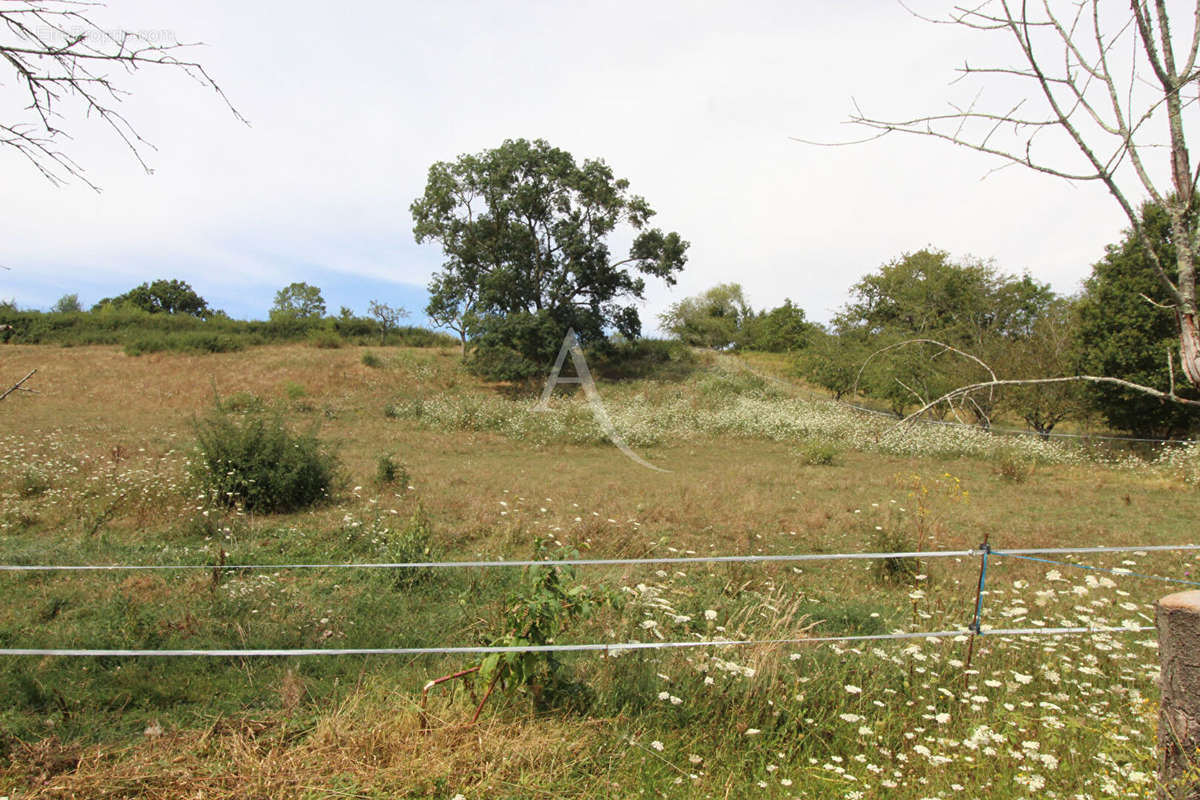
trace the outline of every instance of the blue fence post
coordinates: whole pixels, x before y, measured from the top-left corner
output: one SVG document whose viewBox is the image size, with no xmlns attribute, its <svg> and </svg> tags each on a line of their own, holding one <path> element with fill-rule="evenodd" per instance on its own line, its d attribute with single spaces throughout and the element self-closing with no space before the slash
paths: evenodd
<svg viewBox="0 0 1200 800">
<path fill-rule="evenodd" d="M 984 539 L 979 548 L 981 555 L 980 569 L 974 613 L 972 621 L 969 626 L 970 636 L 967 655 L 965 660 L 964 673 L 970 670 L 976 636 L 982 635 L 981 627 L 988 558 L 991 552 L 989 541 L 990 534 L 985 534 Z"/>
</svg>

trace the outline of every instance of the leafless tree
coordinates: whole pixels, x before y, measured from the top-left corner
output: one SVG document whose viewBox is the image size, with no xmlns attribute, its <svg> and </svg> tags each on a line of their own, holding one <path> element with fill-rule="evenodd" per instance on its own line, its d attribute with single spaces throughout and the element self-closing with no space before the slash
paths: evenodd
<svg viewBox="0 0 1200 800">
<path fill-rule="evenodd" d="M 408 311 L 401 307 L 395 307 L 372 300 L 369 303 L 369 312 L 377 321 L 380 332 L 380 341 L 381 347 L 385 342 L 385 338 L 388 332 L 397 328 L 400 320 L 408 316 Z"/>
<path fill-rule="evenodd" d="M 1164 207 L 1169 217 L 1176 264 L 1163 264 L 1154 246 L 1145 247 L 1159 278 L 1168 288 L 1179 326 L 1182 369 L 1191 385 L 1200 387 L 1200 334 L 1198 330 L 1196 264 L 1200 247 L 1200 228 L 1195 223 L 1198 172 L 1190 164 L 1186 124 L 1194 120 L 1200 65 L 1200 0 L 1182 21 L 1192 28 L 1184 40 L 1174 37 L 1167 0 L 1131 0 L 1125 11 L 1099 0 L 1020 2 L 989 0 L 977 5 L 956 8 L 947 19 L 927 21 L 961 26 L 989 35 L 1006 37 L 1014 47 L 1014 60 L 1008 64 L 982 65 L 966 62 L 959 68 L 960 80 L 979 80 L 1005 97 L 1001 105 L 986 108 L 982 88 L 970 103 L 954 105 L 946 112 L 905 119 L 884 119 L 869 115 L 856 104 L 850 122 L 875 132 L 862 142 L 899 132 L 940 139 L 1000 159 L 1000 168 L 1017 165 L 1073 182 L 1095 182 L 1104 186 L 1124 211 L 1136 236 L 1143 234 L 1138 205 L 1146 198 Z M 1165 396 L 1176 399 L 1173 386 Z"/>
<path fill-rule="evenodd" d="M 13 122 L 0 122 L 0 144 L 15 149 L 46 178 L 56 185 L 75 179 L 97 188 L 84 174 L 84 169 L 60 148 L 64 140 L 71 138 L 61 125 L 69 113 L 100 120 L 123 142 L 144 169 L 151 171 L 144 154 L 154 146 L 145 140 L 121 111 L 121 100 L 129 94 L 109 72 L 123 70 L 126 75 L 144 68 L 176 69 L 216 93 L 238 119 L 244 120 L 202 65 L 184 56 L 196 45 L 177 42 L 168 32 L 136 32 L 101 28 L 93 19 L 101 3 L 84 0 L 0 0 L 0 62 L 16 74 L 12 85 L 27 103 Z"/>
</svg>

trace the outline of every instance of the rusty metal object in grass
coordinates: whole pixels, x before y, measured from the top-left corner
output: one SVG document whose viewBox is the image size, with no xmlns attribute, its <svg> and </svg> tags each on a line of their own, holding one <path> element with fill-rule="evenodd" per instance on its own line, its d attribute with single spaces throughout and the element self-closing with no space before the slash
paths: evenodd
<svg viewBox="0 0 1200 800">
<path fill-rule="evenodd" d="M 480 665 L 434 679 L 426 683 L 422 691 L 421 706 L 419 714 L 422 732 L 428 732 L 430 728 L 427 717 L 427 703 L 429 690 L 441 684 L 461 677 L 470 692 L 470 685 L 466 677 L 479 671 Z M 478 709 L 474 718 L 478 718 Z M 472 699 L 474 702 L 474 695 L 472 690 Z"/>
</svg>

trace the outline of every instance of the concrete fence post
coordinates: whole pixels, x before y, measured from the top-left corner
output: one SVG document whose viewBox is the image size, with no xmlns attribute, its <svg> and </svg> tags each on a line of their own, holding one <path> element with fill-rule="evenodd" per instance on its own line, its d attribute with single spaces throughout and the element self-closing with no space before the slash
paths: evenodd
<svg viewBox="0 0 1200 800">
<path fill-rule="evenodd" d="M 1159 600 L 1156 609 L 1156 620 L 1161 666 L 1161 701 L 1158 736 L 1160 799 L 1165 800 L 1200 800 L 1200 589 L 1168 595 Z"/>
</svg>

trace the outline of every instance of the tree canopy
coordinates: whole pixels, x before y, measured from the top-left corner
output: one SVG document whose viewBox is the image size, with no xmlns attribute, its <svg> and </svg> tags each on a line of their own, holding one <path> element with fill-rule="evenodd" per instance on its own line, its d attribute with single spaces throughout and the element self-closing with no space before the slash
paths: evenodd
<svg viewBox="0 0 1200 800">
<path fill-rule="evenodd" d="M 1159 278 L 1146 246 L 1157 249 L 1159 262 L 1171 266 L 1175 261 L 1173 234 L 1168 216 L 1162 208 L 1149 202 L 1141 208 L 1141 235 L 1128 230 L 1121 242 L 1107 246 L 1105 257 L 1094 265 L 1079 305 L 1077 356 L 1081 372 L 1120 378 L 1166 391 L 1170 386 L 1171 378 L 1168 358 L 1178 345 L 1179 329 L 1174 311 L 1166 306 L 1171 302 L 1171 294 Z M 1196 408 L 1164 403 L 1156 398 L 1117 386 L 1099 385 L 1091 391 L 1096 407 L 1113 427 L 1142 435 L 1170 436 L 1196 425 L 1200 418 Z M 1200 394 L 1177 387 L 1179 395 L 1196 399 Z M 1176 383 L 1182 380 L 1182 375 L 1175 374 Z"/>
<path fill-rule="evenodd" d="M 688 345 L 701 347 L 722 348 L 738 343 L 747 319 L 751 317 L 752 312 L 745 299 L 742 285 L 735 283 L 721 283 L 697 296 L 686 298 L 674 304 L 659 317 L 665 330 Z"/>
<path fill-rule="evenodd" d="M 60 297 L 50 309 L 51 313 L 77 313 L 83 310 L 77 293 L 68 293 Z"/>
<path fill-rule="evenodd" d="M 853 286 L 850 301 L 833 320 L 838 344 L 823 344 L 813 356 L 802 362 L 811 377 L 837 392 L 845 390 L 843 372 L 829 369 L 827 360 L 858 352 L 867 368 L 862 371 L 859 389 L 886 401 L 897 415 L 914 404 L 920 405 L 957 387 L 991 376 L 972 356 L 991 363 L 1010 350 L 1013 343 L 1030 338 L 1037 322 L 1055 300 L 1050 288 L 1026 276 L 1017 277 L 1000 273 L 992 263 L 968 257 L 955 262 L 946 251 L 926 247 L 886 263 Z M 972 395 L 972 409 L 984 423 L 993 413 L 995 392 Z M 875 359 L 869 355 L 891 347 Z M 933 413 L 945 413 L 946 407 L 938 406 Z M 917 340 L 912 346 L 901 344 Z"/>
<path fill-rule="evenodd" d="M 325 314 L 326 307 L 320 288 L 303 282 L 294 282 L 276 293 L 274 303 L 269 313 L 270 318 L 275 321 L 290 320 L 309 320 L 321 318 Z"/>
<path fill-rule="evenodd" d="M 670 306 L 659 318 L 665 330 L 680 341 L 691 346 L 721 349 L 729 346 L 771 352 L 786 352 L 806 347 L 816 327 L 806 320 L 805 313 L 789 299 L 774 309 L 755 312 L 746 301 L 742 285 L 735 283 L 721 283 L 696 296 L 686 298 Z"/>
<path fill-rule="evenodd" d="M 1040 310 L 1054 296 L 1048 285 L 1038 283 L 1027 275 L 1019 278 L 1002 274 L 989 262 L 968 258 L 956 263 L 946 251 L 928 248 L 909 253 L 885 264 L 851 288 L 852 299 L 835 319 L 835 324 L 840 331 L 856 329 L 870 335 L 889 334 L 904 337 L 930 336 L 952 344 L 978 346 L 989 336 L 1015 337 L 1028 333 Z"/>
<path fill-rule="evenodd" d="M 750 316 L 745 323 L 742 343 L 745 348 L 770 352 L 787 352 L 799 350 L 808 346 L 816 335 L 817 326 L 807 320 L 804 310 L 793 304 L 790 298 L 785 298 L 783 304 L 769 311 L 764 310 Z"/>
<path fill-rule="evenodd" d="M 416 242 L 436 241 L 447 258 L 430 284 L 429 315 L 478 345 L 477 357 L 502 365 L 507 378 L 542 370 L 557 351 L 568 328 L 574 328 L 581 342 L 595 342 L 612 330 L 630 339 L 641 334 L 641 322 L 634 302 L 644 298 L 645 276 L 660 278 L 670 285 L 685 263 L 688 244 L 676 233 L 647 227 L 654 212 L 645 199 L 630 193 L 628 180 L 618 178 L 603 160 L 576 161 L 571 154 L 542 140 L 515 139 L 480 153 L 460 155 L 454 162 L 437 162 L 430 167 L 424 194 L 411 205 Z M 609 239 L 622 228 L 634 234 L 628 254 L 617 258 L 610 252 Z"/>
<path fill-rule="evenodd" d="M 93 312 L 108 308 L 133 307 L 151 313 L 176 313 L 205 318 L 214 313 L 205 300 L 195 292 L 188 283 L 175 279 L 168 280 L 160 279 L 148 283 L 144 283 L 125 293 L 115 297 L 102 299 L 93 308 Z"/>
</svg>

